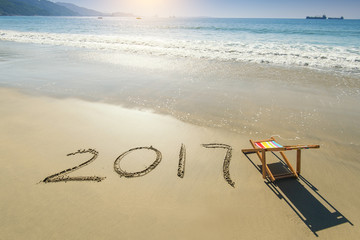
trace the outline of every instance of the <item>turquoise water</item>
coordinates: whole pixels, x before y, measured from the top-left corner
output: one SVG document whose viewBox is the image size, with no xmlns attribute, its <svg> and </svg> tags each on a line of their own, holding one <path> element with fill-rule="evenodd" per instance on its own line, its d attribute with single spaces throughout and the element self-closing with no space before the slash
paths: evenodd
<svg viewBox="0 0 360 240">
<path fill-rule="evenodd" d="M 152 18 L 139 20 L 132 18 L 106 18 L 102 19 L 92 18 L 66 17 L 0 17 L 0 41 L 8 41 L 74 47 L 88 49 L 116 51 L 124 53 L 199 59 L 267 64 L 290 67 L 299 67 L 356 74 L 360 74 L 360 20 L 317 20 L 295 19 L 227 19 L 205 18 L 172 19 Z"/>
</svg>

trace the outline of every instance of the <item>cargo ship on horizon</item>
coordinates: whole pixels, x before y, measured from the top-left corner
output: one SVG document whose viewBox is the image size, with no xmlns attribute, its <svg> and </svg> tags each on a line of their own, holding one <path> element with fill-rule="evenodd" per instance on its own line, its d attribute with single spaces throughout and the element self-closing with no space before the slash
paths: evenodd
<svg viewBox="0 0 360 240">
<path fill-rule="evenodd" d="M 344 20 L 344 17 L 342 16 L 339 18 L 330 17 L 327 19 L 334 20 Z"/>
<path fill-rule="evenodd" d="M 325 15 L 321 16 L 307 16 L 306 19 L 322 19 L 326 20 L 327 18 L 327 16 Z"/>
<path fill-rule="evenodd" d="M 345 18 L 342 16 L 339 18 L 332 17 L 326 18 L 328 17 L 324 14 L 323 16 L 307 16 L 306 19 L 320 19 L 327 20 L 325 19 L 336 20 L 342 20 Z"/>
</svg>

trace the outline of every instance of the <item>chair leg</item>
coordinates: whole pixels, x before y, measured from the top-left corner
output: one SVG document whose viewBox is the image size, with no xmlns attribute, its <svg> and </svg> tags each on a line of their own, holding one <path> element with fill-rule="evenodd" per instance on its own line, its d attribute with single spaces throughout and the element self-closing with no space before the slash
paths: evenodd
<svg viewBox="0 0 360 240">
<path fill-rule="evenodd" d="M 266 153 L 264 149 L 262 152 L 262 171 L 263 179 L 267 178 L 266 177 L 266 165 L 267 167 L 266 162 L 266 157 L 265 153 Z"/>
<path fill-rule="evenodd" d="M 267 174 L 272 182 L 276 181 L 275 180 L 275 179 L 269 168 L 266 163 L 266 159 L 265 155 L 266 151 L 265 149 L 261 151 L 263 153 L 261 154 L 257 151 L 256 153 L 260 160 L 262 164 L 262 171 L 263 177 L 265 180 Z M 250 142 L 254 149 L 255 148 L 256 148 L 254 141 L 250 140 Z"/>
<path fill-rule="evenodd" d="M 297 152 L 297 174 L 300 175 L 301 169 L 301 149 L 298 149 Z"/>
<path fill-rule="evenodd" d="M 292 166 L 288 159 L 284 153 L 285 152 L 280 151 L 280 153 L 282 156 L 284 160 L 285 161 L 289 168 L 296 178 L 298 178 L 298 175 Z"/>
</svg>

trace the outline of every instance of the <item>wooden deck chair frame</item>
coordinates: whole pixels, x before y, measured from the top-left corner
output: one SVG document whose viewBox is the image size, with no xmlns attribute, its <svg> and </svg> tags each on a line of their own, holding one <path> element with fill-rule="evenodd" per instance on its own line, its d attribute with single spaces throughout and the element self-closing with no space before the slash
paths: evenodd
<svg viewBox="0 0 360 240">
<path fill-rule="evenodd" d="M 256 153 L 260 160 L 262 164 L 262 173 L 264 180 L 268 176 L 271 181 L 273 182 L 278 179 L 293 177 L 297 178 L 300 174 L 301 170 L 301 149 L 308 149 L 319 148 L 319 145 L 301 145 L 283 146 L 277 147 L 271 148 L 273 147 L 267 147 L 261 148 L 256 145 L 256 143 L 269 142 L 273 141 L 277 144 L 275 138 L 271 137 L 270 139 L 260 140 L 250 140 L 250 142 L 253 147 L 252 149 L 241 149 L 244 154 L 252 153 Z M 271 171 L 266 162 L 266 152 L 279 152 L 290 171 L 290 173 L 274 175 Z M 296 172 L 286 156 L 284 151 L 295 150 L 297 151 Z"/>
</svg>

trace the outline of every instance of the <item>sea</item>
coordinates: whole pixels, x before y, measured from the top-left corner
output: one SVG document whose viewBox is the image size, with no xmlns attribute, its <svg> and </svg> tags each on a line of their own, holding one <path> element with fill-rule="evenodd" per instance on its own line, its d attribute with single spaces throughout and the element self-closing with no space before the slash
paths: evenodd
<svg viewBox="0 0 360 240">
<path fill-rule="evenodd" d="M 244 62 L 279 65 L 284 66 L 297 66 L 332 71 L 339 71 L 356 74 L 360 74 L 360 20 L 319 20 L 297 19 L 243 19 L 211 18 L 146 18 L 142 19 L 128 18 L 105 18 L 101 19 L 81 17 L 0 17 L 0 40 L 15 42 L 62 46 L 67 46 L 90 49 L 117 51 L 129 53 L 182 58 L 207 59 L 225 61 Z"/>
<path fill-rule="evenodd" d="M 278 135 L 286 139 L 313 139 L 317 142 L 325 140 L 329 147 L 345 142 L 357 144 L 360 140 L 360 20 L 253 19 L 205 18 L 137 18 L 95 17 L 4 17 L 0 18 L 0 87 L 15 88 L 35 94 L 63 97 L 79 98 L 89 101 L 97 101 L 169 115 L 186 122 L 203 126 L 214 127 L 261 138 Z"/>
</svg>

